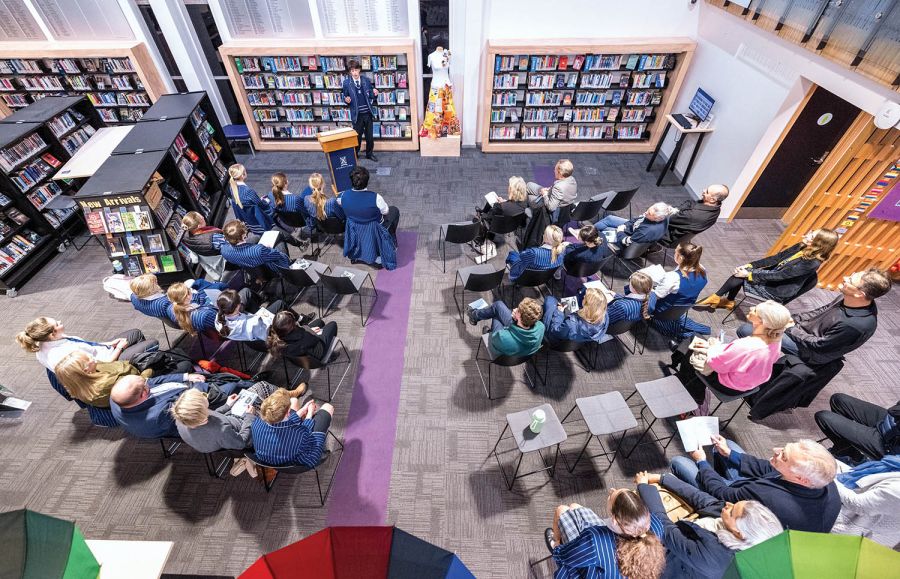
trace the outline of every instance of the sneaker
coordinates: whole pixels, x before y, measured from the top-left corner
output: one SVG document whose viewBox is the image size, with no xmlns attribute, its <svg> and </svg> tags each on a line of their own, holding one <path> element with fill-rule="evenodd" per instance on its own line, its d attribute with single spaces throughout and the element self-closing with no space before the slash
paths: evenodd
<svg viewBox="0 0 900 579">
<path fill-rule="evenodd" d="M 552 528 L 547 527 L 544 532 L 545 543 L 549 551 L 552 553 L 554 549 L 553 542 L 554 544 L 554 536 Z"/>
<path fill-rule="evenodd" d="M 466 311 L 466 315 L 470 324 L 474 326 L 478 324 L 479 321 L 476 316 L 476 310 L 468 305 Z"/>
<path fill-rule="evenodd" d="M 301 315 L 298 320 L 298 324 L 302 326 L 307 325 L 315 319 L 316 319 L 316 313 L 309 312 Z"/>
</svg>

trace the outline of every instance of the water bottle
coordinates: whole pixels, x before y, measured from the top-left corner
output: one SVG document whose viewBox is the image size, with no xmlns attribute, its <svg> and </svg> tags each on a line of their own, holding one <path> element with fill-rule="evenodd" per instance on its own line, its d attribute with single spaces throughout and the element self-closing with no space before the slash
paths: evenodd
<svg viewBox="0 0 900 579">
<path fill-rule="evenodd" d="M 724 329 L 720 329 L 719 336 L 718 335 L 719 341 L 720 343 L 724 344 L 725 342 L 725 331 Z"/>
<path fill-rule="evenodd" d="M 533 433 L 538 434 L 541 430 L 543 426 L 546 421 L 546 415 L 543 409 L 536 409 L 531 415 L 532 420 L 529 428 Z"/>
<path fill-rule="evenodd" d="M 118 260 L 114 260 L 112 263 L 113 268 L 115 274 L 120 274 L 124 271 L 122 263 Z"/>
</svg>

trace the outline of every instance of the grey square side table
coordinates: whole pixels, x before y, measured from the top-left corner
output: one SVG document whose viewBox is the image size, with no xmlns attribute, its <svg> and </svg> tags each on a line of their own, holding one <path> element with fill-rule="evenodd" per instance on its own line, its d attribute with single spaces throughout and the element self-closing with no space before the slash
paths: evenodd
<svg viewBox="0 0 900 579">
<path fill-rule="evenodd" d="M 636 383 L 635 389 L 626 400 L 630 399 L 635 393 L 639 393 L 645 403 L 642 407 L 640 413 L 641 419 L 648 423 L 646 427 L 631 450 L 624 456 L 628 459 L 649 431 L 652 435 L 654 441 L 658 443 L 665 441 L 663 448 L 665 450 L 677 434 L 677 430 L 667 439 L 657 437 L 652 431 L 652 427 L 657 420 L 675 417 L 695 410 L 699 407 L 690 394 L 685 388 L 677 376 L 672 375 L 648 382 Z M 648 421 L 644 414 L 644 410 L 649 410 L 654 419 Z"/>
<path fill-rule="evenodd" d="M 548 403 L 535 407 L 506 415 L 507 422 L 491 453 L 494 455 L 509 490 L 513 488 L 515 481 L 520 478 L 548 470 L 550 478 L 554 477 L 556 465 L 558 461 L 560 444 L 567 439 L 567 435 L 558 417 L 552 407 Z M 508 429 L 513 435 L 505 438 L 513 438 L 516 444 L 519 455 L 511 480 L 507 475 L 500 460 L 497 449 Z M 544 467 L 524 474 L 518 474 L 524 455 L 531 452 L 538 452 Z M 530 430 L 531 418 L 532 413 L 538 409 L 543 410 L 546 416 L 546 420 L 540 432 L 536 435 Z M 547 467 L 547 462 L 542 451 L 556 446 L 556 451 L 552 464 Z"/>
<path fill-rule="evenodd" d="M 589 431 L 584 444 L 574 462 L 570 467 L 565 456 L 563 458 L 570 473 L 574 471 L 585 452 L 592 438 L 596 438 L 604 452 L 600 454 L 589 456 L 589 460 L 602 456 L 608 459 L 609 467 L 613 464 L 628 430 L 637 427 L 637 422 L 629 406 L 619 391 L 615 391 L 583 398 L 577 398 L 575 404 L 562 420 L 564 424 L 575 410 L 579 410 Z M 604 435 L 614 434 L 622 432 L 613 452 L 608 451 L 600 437 Z"/>
</svg>

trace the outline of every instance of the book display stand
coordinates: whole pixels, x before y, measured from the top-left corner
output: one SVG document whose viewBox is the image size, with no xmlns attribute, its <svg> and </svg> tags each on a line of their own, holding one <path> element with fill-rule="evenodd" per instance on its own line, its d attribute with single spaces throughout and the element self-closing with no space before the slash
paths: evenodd
<svg viewBox="0 0 900 579">
<path fill-rule="evenodd" d="M 189 210 L 201 213 L 210 225 L 221 225 L 227 209 L 227 166 L 235 162 L 205 91 L 163 96 L 132 129 L 83 187 L 75 198 L 84 215 L 90 232 L 99 237 L 111 261 L 119 261 L 127 275 L 134 276 L 144 273 L 157 273 L 163 286 L 192 276 L 188 263 L 189 252 L 181 245 L 181 219 Z"/>
<path fill-rule="evenodd" d="M 56 181 L 53 176 L 89 138 L 104 124 L 94 107 L 82 96 L 46 97 L 0 121 L 0 290 L 10 296 L 51 257 L 61 242 L 67 241 L 71 231 L 79 225 L 75 208 L 56 208 L 52 202 L 61 195 L 74 193 L 84 181 L 76 179 Z"/>
<path fill-rule="evenodd" d="M 352 126 L 349 109 L 341 92 L 343 80 L 350 75 L 346 65 L 350 59 L 359 60 L 363 69 L 362 74 L 370 78 L 378 92 L 373 130 L 377 151 L 417 150 L 419 141 L 416 51 L 412 41 L 400 41 L 376 45 L 369 41 L 354 44 L 321 42 L 305 45 L 279 43 L 268 45 L 239 41 L 222 45 L 219 49 L 255 148 L 261 150 L 319 151 L 316 134 L 340 127 Z"/>
<path fill-rule="evenodd" d="M 486 152 L 652 152 L 661 135 L 665 117 L 670 111 L 693 54 L 695 43 L 687 39 L 625 39 L 603 44 L 574 40 L 551 41 L 538 45 L 517 41 L 488 42 L 484 63 L 486 74 L 480 117 L 482 150 Z"/>
<path fill-rule="evenodd" d="M 34 42 L 22 43 L 2 42 L 0 46 L 0 116 L 5 116 L 46 96 L 53 95 L 83 95 L 96 107 L 101 118 L 108 124 L 131 123 L 140 119 L 142 115 L 166 89 L 145 45 L 139 42 L 116 43 L 98 42 L 86 47 L 84 43 L 64 42 Z"/>
</svg>

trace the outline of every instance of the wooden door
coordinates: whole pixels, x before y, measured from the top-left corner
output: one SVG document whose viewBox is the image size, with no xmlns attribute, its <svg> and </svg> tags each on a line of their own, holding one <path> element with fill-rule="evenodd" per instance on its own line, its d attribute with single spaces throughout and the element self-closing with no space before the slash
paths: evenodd
<svg viewBox="0 0 900 579">
<path fill-rule="evenodd" d="M 853 123 L 828 159 L 813 177 L 783 218 L 788 226 L 770 250 L 770 255 L 798 242 L 807 231 L 819 228 L 832 228 L 842 234 L 833 256 L 819 269 L 819 287 L 835 289 L 845 274 L 874 267 L 888 269 L 900 257 L 900 222 L 868 217 L 870 213 L 900 180 L 900 129 L 878 129 L 874 126 L 871 115 L 864 113 Z"/>
<path fill-rule="evenodd" d="M 831 153 L 835 146 L 860 112 L 858 108 L 820 87 L 813 87 L 813 91 L 744 201 L 735 218 L 780 218 Z"/>
</svg>

